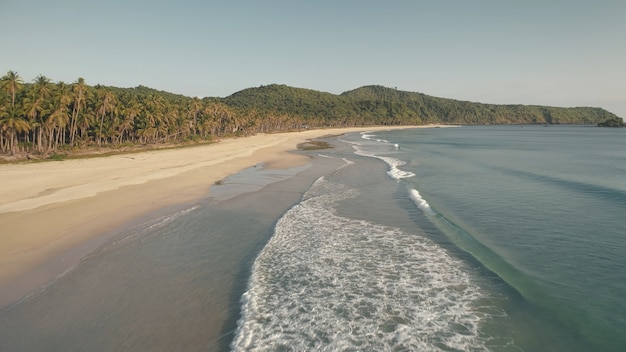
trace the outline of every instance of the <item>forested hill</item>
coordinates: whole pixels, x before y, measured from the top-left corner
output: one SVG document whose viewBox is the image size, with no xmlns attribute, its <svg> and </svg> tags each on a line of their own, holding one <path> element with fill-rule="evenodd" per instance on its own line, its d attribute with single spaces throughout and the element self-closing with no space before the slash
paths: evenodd
<svg viewBox="0 0 626 352">
<path fill-rule="evenodd" d="M 90 86 L 81 78 L 72 83 L 55 82 L 43 75 L 36 77 L 32 83 L 25 83 L 16 72 L 10 71 L 0 78 L 0 153 L 37 153 L 45 155 L 70 152 L 91 148 L 167 144 L 214 139 L 224 136 L 291 130 L 306 127 L 311 128 L 379 125 L 414 125 L 434 123 L 463 124 L 596 124 L 618 117 L 600 108 L 562 108 L 538 106 L 481 104 L 440 98 L 378 86 L 365 86 L 339 95 L 276 84 L 246 89 L 225 98 L 193 98 L 140 86 L 133 88 L 121 88 L 98 85 Z"/>
<path fill-rule="evenodd" d="M 433 123 L 468 124 L 595 124 L 617 116 L 601 108 L 583 107 L 568 108 L 526 105 L 501 105 L 477 103 L 434 97 L 415 92 L 401 91 L 381 86 L 364 86 L 338 95 L 282 85 L 270 85 L 243 90 L 223 99 L 228 106 L 246 111 L 254 109 L 259 112 L 271 114 L 288 114 L 328 125 L 389 124 L 426 124 Z"/>
</svg>

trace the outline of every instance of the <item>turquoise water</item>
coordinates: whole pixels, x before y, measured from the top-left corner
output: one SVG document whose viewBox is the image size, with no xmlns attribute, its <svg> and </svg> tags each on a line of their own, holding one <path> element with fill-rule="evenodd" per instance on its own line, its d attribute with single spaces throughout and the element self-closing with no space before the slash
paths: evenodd
<svg viewBox="0 0 626 352">
<path fill-rule="evenodd" d="M 236 350 L 296 350 L 587 351 L 623 351 L 626 347 L 626 305 L 622 297 L 626 292 L 626 181 L 626 130 L 589 127 L 559 126 L 485 126 L 381 132 L 341 137 L 353 149 L 328 151 L 323 156 L 344 159 L 344 167 L 318 180 L 300 204 L 288 211 L 277 225 L 273 237 L 255 262 L 247 292 L 243 296 L 242 315 L 232 348 Z"/>
</svg>

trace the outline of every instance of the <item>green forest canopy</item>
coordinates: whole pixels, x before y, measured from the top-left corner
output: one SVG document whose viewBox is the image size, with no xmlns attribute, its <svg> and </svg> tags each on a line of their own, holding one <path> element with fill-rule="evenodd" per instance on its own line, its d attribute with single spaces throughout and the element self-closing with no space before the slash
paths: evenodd
<svg viewBox="0 0 626 352">
<path fill-rule="evenodd" d="M 199 140 L 207 140 L 230 135 L 248 135 L 261 132 L 274 132 L 304 128 L 342 127 L 384 125 L 460 124 L 597 124 L 617 116 L 601 108 L 583 107 L 568 108 L 525 105 L 499 105 L 478 103 L 441 98 L 379 86 L 366 86 L 337 95 L 318 91 L 275 84 L 245 89 L 224 98 L 206 98 L 188 97 L 142 86 L 131 88 L 121 88 L 98 85 L 90 86 L 81 78 L 72 83 L 56 82 L 43 75 L 37 76 L 32 83 L 25 83 L 16 72 L 10 71 L 0 79 L 0 153 L 24 152 L 45 154 L 76 148 L 145 144 L 165 144 Z"/>
</svg>

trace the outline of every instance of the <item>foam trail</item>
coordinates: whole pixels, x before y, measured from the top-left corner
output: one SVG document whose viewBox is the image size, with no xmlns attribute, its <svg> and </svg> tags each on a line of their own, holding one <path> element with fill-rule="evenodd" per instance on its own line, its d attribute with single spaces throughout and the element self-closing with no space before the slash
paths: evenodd
<svg viewBox="0 0 626 352">
<path fill-rule="evenodd" d="M 336 171 L 337 171 L 355 163 L 352 161 L 346 158 L 341 158 L 342 161 L 344 161 L 344 164 L 343 164 L 336 169 Z M 338 159 L 335 157 L 322 154 L 318 154 L 318 156 L 326 158 L 334 159 Z"/>
<path fill-rule="evenodd" d="M 156 228 L 159 228 L 173 221 L 178 218 L 187 214 L 199 208 L 199 207 L 200 206 L 196 205 L 194 206 L 180 211 L 176 213 L 165 216 L 162 217 L 156 220 L 150 225 L 145 228 L 148 230 L 152 230 Z"/>
<path fill-rule="evenodd" d="M 313 350 L 320 351 L 355 350 L 389 351 L 396 350 L 426 351 L 461 350 L 484 351 L 489 338 L 482 335 L 479 328 L 481 321 L 489 315 L 476 303 L 486 295 L 472 280 L 461 261 L 450 256 L 440 247 L 426 238 L 396 228 L 338 216 L 334 209 L 336 202 L 357 196 L 356 190 L 320 178 L 305 195 L 302 202 L 288 211 L 277 223 L 274 234 L 255 261 L 248 289 L 242 298 L 242 315 L 231 347 L 235 351 Z"/>
<path fill-rule="evenodd" d="M 352 144 L 356 154 L 362 156 L 376 158 L 385 162 L 390 167 L 387 173 L 392 179 L 399 180 L 403 178 L 415 177 L 415 174 L 411 172 L 399 169 L 399 167 L 407 163 L 403 161 L 389 156 L 378 155 L 382 152 L 377 147 L 375 151 L 368 150 L 367 146 L 361 143 L 350 141 L 343 141 Z M 362 138 L 369 141 L 375 141 L 375 145 L 382 144 L 388 144 L 391 151 L 396 152 L 399 148 L 399 144 L 392 144 L 385 140 L 374 138 L 374 135 L 362 133 Z"/>
<path fill-rule="evenodd" d="M 372 134 L 370 134 L 366 132 L 362 133 L 361 134 L 363 139 L 372 140 L 377 142 L 388 143 L 388 141 L 387 140 L 375 138 L 376 136 Z"/>
</svg>

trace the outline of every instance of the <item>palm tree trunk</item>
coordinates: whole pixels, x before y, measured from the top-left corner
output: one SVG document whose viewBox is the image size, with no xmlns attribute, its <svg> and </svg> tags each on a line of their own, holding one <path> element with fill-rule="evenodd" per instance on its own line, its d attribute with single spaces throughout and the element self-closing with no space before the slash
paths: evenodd
<svg viewBox="0 0 626 352">
<path fill-rule="evenodd" d="M 101 146 L 102 142 L 102 128 L 104 117 L 104 112 L 101 117 L 101 119 L 99 129 L 99 134 L 98 145 Z"/>
<path fill-rule="evenodd" d="M 54 132 L 54 128 L 50 128 L 49 135 L 49 137 L 47 151 L 53 150 Z"/>
<path fill-rule="evenodd" d="M 70 145 L 73 146 L 74 144 L 75 135 L 76 131 L 77 109 L 76 105 L 75 105 L 72 110 L 70 125 L 69 138 L 70 136 Z"/>
<path fill-rule="evenodd" d="M 40 152 L 44 151 L 43 150 L 43 131 L 42 127 L 38 127 L 38 133 L 37 146 L 37 150 Z"/>
</svg>

